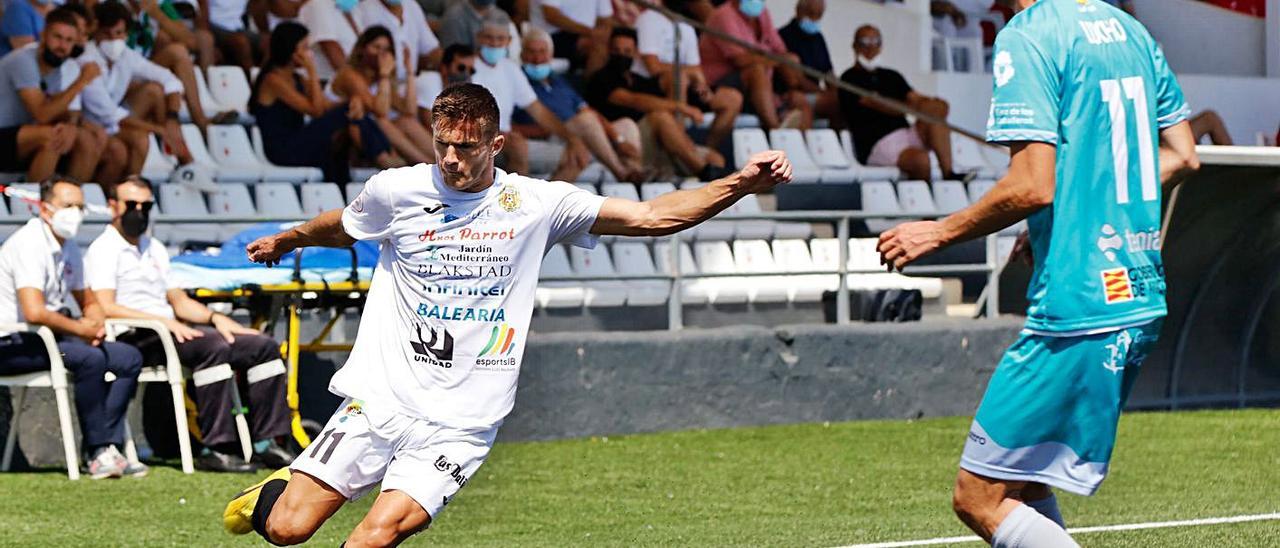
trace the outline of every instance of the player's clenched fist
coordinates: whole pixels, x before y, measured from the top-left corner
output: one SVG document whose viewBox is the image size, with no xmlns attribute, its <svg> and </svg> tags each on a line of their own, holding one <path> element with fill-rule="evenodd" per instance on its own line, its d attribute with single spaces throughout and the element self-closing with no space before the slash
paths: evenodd
<svg viewBox="0 0 1280 548">
<path fill-rule="evenodd" d="M 739 173 L 744 190 L 753 194 L 767 191 L 778 184 L 790 182 L 792 178 L 793 166 L 783 151 L 771 150 L 753 154 Z"/>
<path fill-rule="evenodd" d="M 881 234 L 877 248 L 881 255 L 881 264 L 888 265 L 890 271 L 895 269 L 900 270 L 920 258 L 936 251 L 944 245 L 944 231 L 941 223 L 934 221 L 922 221 L 902 224 Z"/>
<path fill-rule="evenodd" d="M 246 251 L 250 261 L 271 266 L 277 265 L 283 255 L 293 250 L 294 246 L 288 243 L 285 238 L 286 233 L 282 233 L 259 238 L 246 246 Z"/>
</svg>

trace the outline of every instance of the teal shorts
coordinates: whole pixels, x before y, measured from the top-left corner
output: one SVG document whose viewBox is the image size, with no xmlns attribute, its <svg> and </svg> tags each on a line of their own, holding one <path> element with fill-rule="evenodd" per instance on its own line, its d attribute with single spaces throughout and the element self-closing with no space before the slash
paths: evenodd
<svg viewBox="0 0 1280 548">
<path fill-rule="evenodd" d="M 1008 349 L 994 373 L 970 429 L 961 460 L 961 468 L 988 478 L 1042 483 L 1077 494 L 1092 495 L 1105 478 L 1114 445 L 1119 416 L 1143 361 L 1159 336 L 1162 319 L 1144 325 L 1084 336 L 1058 337 L 1026 332 Z"/>
</svg>

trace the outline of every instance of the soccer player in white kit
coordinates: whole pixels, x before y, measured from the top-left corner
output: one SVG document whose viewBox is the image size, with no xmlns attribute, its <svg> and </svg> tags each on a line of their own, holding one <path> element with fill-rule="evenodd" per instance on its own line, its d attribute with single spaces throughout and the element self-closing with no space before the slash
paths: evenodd
<svg viewBox="0 0 1280 548">
<path fill-rule="evenodd" d="M 498 106 L 489 92 L 479 85 L 463 84 L 445 89 L 433 104 L 434 148 L 440 163 L 387 170 L 368 180 L 362 193 L 344 209 L 326 212 L 299 227 L 252 242 L 247 249 L 251 261 L 275 264 L 289 251 L 306 246 L 347 246 L 358 240 L 378 240 L 382 246 L 353 350 L 331 382 L 330 390 L 347 399 L 295 463 L 235 496 L 224 513 L 224 526 L 235 535 L 256 531 L 274 545 L 303 543 L 344 504 L 382 484 L 373 507 L 346 540 L 346 546 L 393 546 L 426 527 L 484 462 L 504 417 L 512 409 L 542 257 L 550 246 L 563 242 L 593 248 L 599 235 L 661 236 L 687 229 L 719 213 L 744 195 L 768 190 L 791 179 L 792 165 L 781 151 L 754 154 L 740 171 L 695 190 L 676 191 L 645 202 L 600 197 L 566 183 L 537 180 L 496 169 L 493 162 L 505 143 L 498 129 Z"/>
</svg>

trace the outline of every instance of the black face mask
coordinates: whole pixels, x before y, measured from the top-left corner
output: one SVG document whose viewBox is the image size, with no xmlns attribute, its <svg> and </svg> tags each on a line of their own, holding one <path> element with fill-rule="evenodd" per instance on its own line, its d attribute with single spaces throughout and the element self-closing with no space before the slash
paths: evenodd
<svg viewBox="0 0 1280 548">
<path fill-rule="evenodd" d="M 83 54 L 85 50 L 84 46 L 80 44 L 76 44 L 72 49 L 70 53 L 69 57 L 74 59 L 79 57 Z"/>
<path fill-rule="evenodd" d="M 466 83 L 470 81 L 470 74 L 464 73 L 451 73 L 448 78 L 448 83 L 453 84 Z"/>
<path fill-rule="evenodd" d="M 623 55 L 610 55 L 607 66 L 610 71 L 619 72 L 625 72 L 629 71 L 633 64 L 633 58 Z"/>
<path fill-rule="evenodd" d="M 122 232 L 124 236 L 131 238 L 135 238 L 143 234 L 146 230 L 149 224 L 149 211 L 143 211 L 139 209 L 131 209 L 122 213 L 120 223 Z"/>
<path fill-rule="evenodd" d="M 43 49 L 41 55 L 43 62 L 53 68 L 61 67 L 60 66 L 67 58 L 60 57 L 49 49 Z"/>
</svg>

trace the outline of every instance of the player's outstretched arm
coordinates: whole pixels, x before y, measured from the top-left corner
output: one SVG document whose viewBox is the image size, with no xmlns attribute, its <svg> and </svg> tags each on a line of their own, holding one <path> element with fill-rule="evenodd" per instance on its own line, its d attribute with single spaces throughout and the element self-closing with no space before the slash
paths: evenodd
<svg viewBox="0 0 1280 548">
<path fill-rule="evenodd" d="M 792 165 L 782 151 L 764 151 L 751 156 L 744 168 L 728 176 L 712 182 L 699 189 L 674 191 L 644 202 L 612 198 L 606 199 L 590 232 L 597 235 L 662 236 L 679 232 L 711 218 L 731 205 L 743 196 L 766 191 L 781 183 L 790 182 L 792 175 Z"/>
<path fill-rule="evenodd" d="M 346 247 L 352 245 L 356 240 L 347 234 L 342 227 L 342 209 L 335 209 L 322 213 L 313 219 L 291 229 L 255 240 L 246 247 L 248 257 L 251 261 L 272 266 L 277 265 L 283 255 L 298 248 L 314 246 L 327 247 Z"/>
<path fill-rule="evenodd" d="M 1195 148 L 1196 142 L 1189 121 L 1184 121 L 1164 129 L 1160 133 L 1160 140 L 1159 161 L 1161 182 L 1164 189 L 1169 190 L 1175 187 L 1200 168 L 1199 158 Z"/>
<path fill-rule="evenodd" d="M 905 223 L 881 234 L 878 248 L 882 263 L 898 271 L 920 258 L 952 244 L 991 234 L 1015 223 L 1052 203 L 1055 191 L 1056 146 L 1039 142 L 1020 142 L 1012 144 L 1010 168 L 1006 176 L 976 203 L 941 220 Z"/>
</svg>

